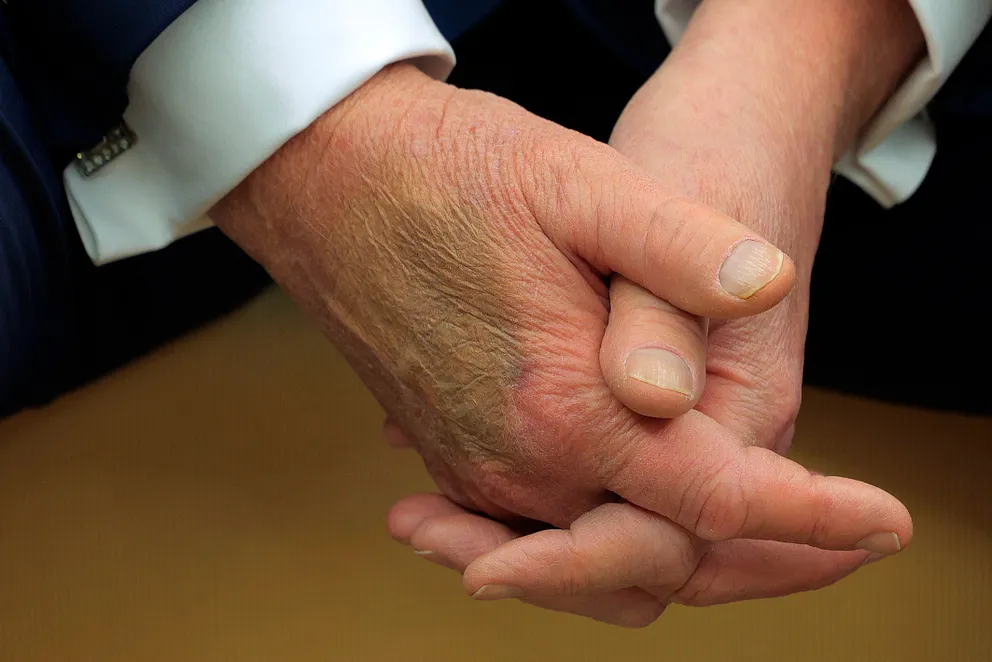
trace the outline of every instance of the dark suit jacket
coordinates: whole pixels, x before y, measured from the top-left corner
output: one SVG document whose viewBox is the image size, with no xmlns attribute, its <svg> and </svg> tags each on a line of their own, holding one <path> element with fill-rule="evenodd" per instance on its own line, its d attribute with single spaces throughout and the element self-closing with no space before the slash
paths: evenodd
<svg viewBox="0 0 992 662">
<path fill-rule="evenodd" d="M 90 148 L 118 121 L 127 103 L 126 88 L 130 68 L 145 47 L 195 0 L 10 0 L 0 6 L 0 415 L 45 401 L 242 302 L 265 283 L 264 273 L 213 230 L 166 250 L 96 270 L 85 255 L 67 207 L 60 173 L 78 151 Z"/>
</svg>

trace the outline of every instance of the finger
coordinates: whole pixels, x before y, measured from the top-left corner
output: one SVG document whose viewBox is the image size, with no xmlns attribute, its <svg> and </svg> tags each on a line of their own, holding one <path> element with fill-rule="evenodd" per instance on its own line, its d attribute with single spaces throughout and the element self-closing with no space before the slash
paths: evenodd
<svg viewBox="0 0 992 662">
<path fill-rule="evenodd" d="M 620 273 L 680 309 L 702 316 L 722 318 L 748 316 L 770 309 L 787 295 L 795 280 L 795 266 L 787 256 L 746 226 L 703 204 L 674 195 L 609 147 L 591 144 L 586 148 L 547 155 L 557 173 L 554 205 L 545 204 L 538 217 L 546 233 L 563 249 L 570 250 L 602 271 Z"/>
<path fill-rule="evenodd" d="M 701 541 L 670 521 L 629 504 L 606 504 L 577 519 L 568 530 L 547 530 L 518 539 L 475 561 L 465 572 L 465 587 L 473 593 L 488 585 L 510 586 L 521 595 L 533 598 L 563 595 L 592 595 L 623 588 L 646 587 L 663 602 L 685 584 L 696 568 L 702 549 Z"/>
<path fill-rule="evenodd" d="M 625 428 L 626 437 L 619 447 L 612 446 L 605 486 L 628 501 L 672 520 L 710 542 L 743 537 L 806 544 L 824 549 L 843 550 L 859 549 L 886 555 L 901 551 L 912 538 L 912 521 L 905 507 L 896 498 L 871 485 L 839 477 L 815 476 L 800 465 L 763 448 L 747 445 L 714 421 L 694 411 L 672 421 L 644 421 L 641 426 Z"/>
<path fill-rule="evenodd" d="M 664 604 L 647 592 L 635 587 L 621 588 L 609 586 L 595 595 L 584 595 L 549 593 L 544 595 L 523 593 L 515 586 L 490 583 L 476 586 L 468 593 L 478 600 L 485 601 L 519 599 L 542 608 L 570 613 L 625 627 L 643 627 L 657 619 L 664 610 Z M 423 558 L 462 573 L 477 558 L 515 538 L 515 534 L 502 525 L 471 513 L 464 513 L 428 519 L 423 522 L 412 537 L 413 546 Z"/>
<path fill-rule="evenodd" d="M 569 531 L 547 531 L 514 540 L 478 558 L 465 570 L 465 587 L 472 592 L 489 585 L 511 586 L 524 596 L 589 595 L 627 585 L 641 586 L 665 602 L 704 606 L 753 599 L 776 597 L 828 586 L 855 571 L 867 560 L 865 552 L 831 552 L 800 545 L 763 541 L 734 540 L 702 546 L 677 525 L 628 504 L 610 504 L 577 521 Z"/>
<path fill-rule="evenodd" d="M 614 276 L 610 287 L 611 306 L 609 322 L 601 349 L 601 367 L 612 392 L 625 406 L 642 415 L 658 418 L 674 418 L 692 409 L 703 392 L 706 372 L 706 320 L 683 312 L 621 276 Z"/>
<path fill-rule="evenodd" d="M 709 606 L 747 600 L 773 598 L 823 588 L 837 582 L 858 570 L 869 558 L 864 552 L 849 552 L 827 551 L 808 546 L 770 541 L 732 540 L 711 545 L 690 580 L 671 598 L 672 602 L 694 606 Z"/>
<path fill-rule="evenodd" d="M 439 494 L 422 494 L 409 497 L 395 504 L 389 515 L 389 530 L 395 539 L 413 545 L 418 554 L 425 559 L 461 573 L 477 558 L 516 538 L 516 534 L 508 528 L 487 518 L 469 513 Z M 648 593 L 638 589 L 609 590 L 598 596 L 557 596 L 541 599 L 525 600 L 536 607 L 592 618 L 596 620 L 625 627 L 643 627 L 655 621 L 664 610 L 664 605 Z M 487 596 L 484 590 L 477 598 L 482 600 L 494 600 L 498 594 L 491 589 Z"/>
<path fill-rule="evenodd" d="M 462 508 L 443 495 L 435 493 L 424 493 L 411 495 L 400 500 L 392 507 L 387 515 L 387 529 L 391 537 L 398 542 L 408 545 L 412 545 L 412 537 L 423 522 L 428 519 L 468 513 L 468 511 Z M 505 540 L 513 539 L 512 535 Z"/>
<path fill-rule="evenodd" d="M 390 420 L 387 420 L 383 429 L 383 437 L 388 446 L 398 449 L 406 449 L 413 448 L 414 444 L 410 438 L 403 432 L 401 428 Z"/>
</svg>

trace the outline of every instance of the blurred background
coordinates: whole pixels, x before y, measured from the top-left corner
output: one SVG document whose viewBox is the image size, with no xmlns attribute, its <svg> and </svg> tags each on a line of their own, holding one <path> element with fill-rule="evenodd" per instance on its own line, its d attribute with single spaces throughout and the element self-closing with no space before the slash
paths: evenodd
<svg viewBox="0 0 992 662">
<path fill-rule="evenodd" d="M 162 291 L 142 289 L 140 274 L 154 272 L 154 262 L 113 266 L 136 274 L 129 287 L 93 304 L 106 325 L 117 324 L 119 337 L 99 334 L 81 340 L 87 379 L 154 346 L 156 351 L 53 403 L 0 422 L 0 662 L 59 661 L 454 660 L 741 660 L 992 661 L 992 423 L 991 354 L 983 300 L 956 293 L 955 283 L 984 283 L 992 226 L 981 179 L 989 177 L 988 159 L 970 175 L 953 177 L 943 163 L 992 151 L 990 122 L 962 111 L 953 80 L 933 110 L 955 120 L 941 123 L 941 152 L 928 181 L 910 204 L 885 214 L 851 185 L 836 183 L 814 281 L 807 392 L 793 455 L 813 468 L 873 482 L 900 497 L 915 515 L 916 537 L 911 549 L 826 590 L 790 598 L 699 610 L 673 607 L 657 625 L 642 631 L 625 631 L 516 604 L 475 604 L 464 595 L 457 575 L 431 565 L 387 537 L 383 517 L 395 498 L 433 488 L 416 455 L 386 449 L 380 439 L 382 412 L 336 352 L 280 292 L 270 289 L 224 318 L 201 327 L 219 308 L 232 309 L 265 285 L 258 271 L 236 256 L 212 298 L 201 296 L 186 319 L 159 318 L 208 277 L 211 236 L 168 249 L 196 256 L 187 278 Z M 606 44 L 553 2 L 506 2 L 457 44 L 461 63 L 452 82 L 500 93 L 547 117 L 604 140 L 630 95 L 650 72 L 628 63 L 660 58 L 668 47 L 659 36 L 647 52 L 622 55 L 626 44 Z M 986 37 L 963 67 L 978 67 L 990 51 Z M 921 348 L 943 360 L 937 368 L 920 359 Z M 121 303 L 141 300 L 121 321 Z M 846 287 L 867 276 L 871 289 Z M 954 232 L 933 232 L 936 224 L 953 224 Z M 166 339 L 199 326 L 177 342 Z"/>
<path fill-rule="evenodd" d="M 280 293 L 272 291 L 228 318 L 50 406 L 0 423 L 0 658 L 6 662 L 243 662 L 357 660 L 456 662 L 523 660 L 838 661 L 988 662 L 992 657 L 992 510 L 988 482 L 992 420 L 926 412 L 808 389 L 794 456 L 813 467 L 874 482 L 903 499 L 915 517 L 914 545 L 897 557 L 872 565 L 835 587 L 790 598 L 699 610 L 674 607 L 649 629 L 631 632 L 518 604 L 477 604 L 464 594 L 458 575 L 428 563 L 387 537 L 383 517 L 395 498 L 433 488 L 415 454 L 387 449 L 380 439 L 382 412 L 331 346 Z"/>
</svg>

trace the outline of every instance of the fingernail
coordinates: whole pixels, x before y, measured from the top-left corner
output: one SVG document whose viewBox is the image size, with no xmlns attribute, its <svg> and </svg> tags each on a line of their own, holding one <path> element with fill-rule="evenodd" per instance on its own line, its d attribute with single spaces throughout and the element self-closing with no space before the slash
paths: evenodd
<svg viewBox="0 0 992 662">
<path fill-rule="evenodd" d="M 887 556 L 895 554 L 901 551 L 901 545 L 897 534 L 888 532 L 870 535 L 856 544 L 856 548 L 862 550 L 871 552 L 883 556 Z"/>
<path fill-rule="evenodd" d="M 693 396 L 693 375 L 687 363 L 679 356 L 669 351 L 656 348 L 644 348 L 632 352 L 627 358 L 625 365 L 626 375 L 630 378 L 663 389 L 674 391 L 688 397 Z"/>
<path fill-rule="evenodd" d="M 866 566 L 872 564 L 885 558 L 888 556 L 881 554 L 873 552 L 863 561 L 862 566 Z"/>
<path fill-rule="evenodd" d="M 727 292 L 741 299 L 748 299 L 761 290 L 777 276 L 783 266 L 785 255 L 776 248 L 765 243 L 749 240 L 738 245 L 723 264 L 719 277 L 721 284 Z"/>
<path fill-rule="evenodd" d="M 473 594 L 472 598 L 478 600 L 495 600 L 512 599 L 522 597 L 524 593 L 522 590 L 516 587 L 503 585 L 484 585 Z"/>
<path fill-rule="evenodd" d="M 419 556 L 424 557 L 429 556 L 434 554 L 434 552 L 433 551 L 425 550 L 414 550 L 414 553 Z"/>
</svg>

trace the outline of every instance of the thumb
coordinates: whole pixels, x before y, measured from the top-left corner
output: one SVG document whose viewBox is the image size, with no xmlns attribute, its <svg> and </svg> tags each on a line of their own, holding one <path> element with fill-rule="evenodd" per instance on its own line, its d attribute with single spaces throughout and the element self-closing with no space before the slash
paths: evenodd
<svg viewBox="0 0 992 662">
<path fill-rule="evenodd" d="M 614 276 L 610 288 L 610 314 L 600 353 L 601 368 L 614 396 L 628 408 L 642 415 L 657 418 L 674 418 L 692 409 L 704 391 L 706 374 L 707 320 L 684 312 L 665 302 L 621 276 Z"/>
<path fill-rule="evenodd" d="M 534 179 L 554 184 L 534 189 L 541 198 L 530 201 L 546 234 L 561 248 L 605 273 L 616 272 L 637 283 L 678 308 L 699 316 L 725 318 L 750 316 L 772 308 L 788 294 L 794 282 L 795 270 L 791 260 L 780 250 L 742 224 L 705 205 L 673 194 L 608 146 L 592 142 L 569 149 L 558 149 L 542 161 L 549 162 L 554 176 Z"/>
</svg>

